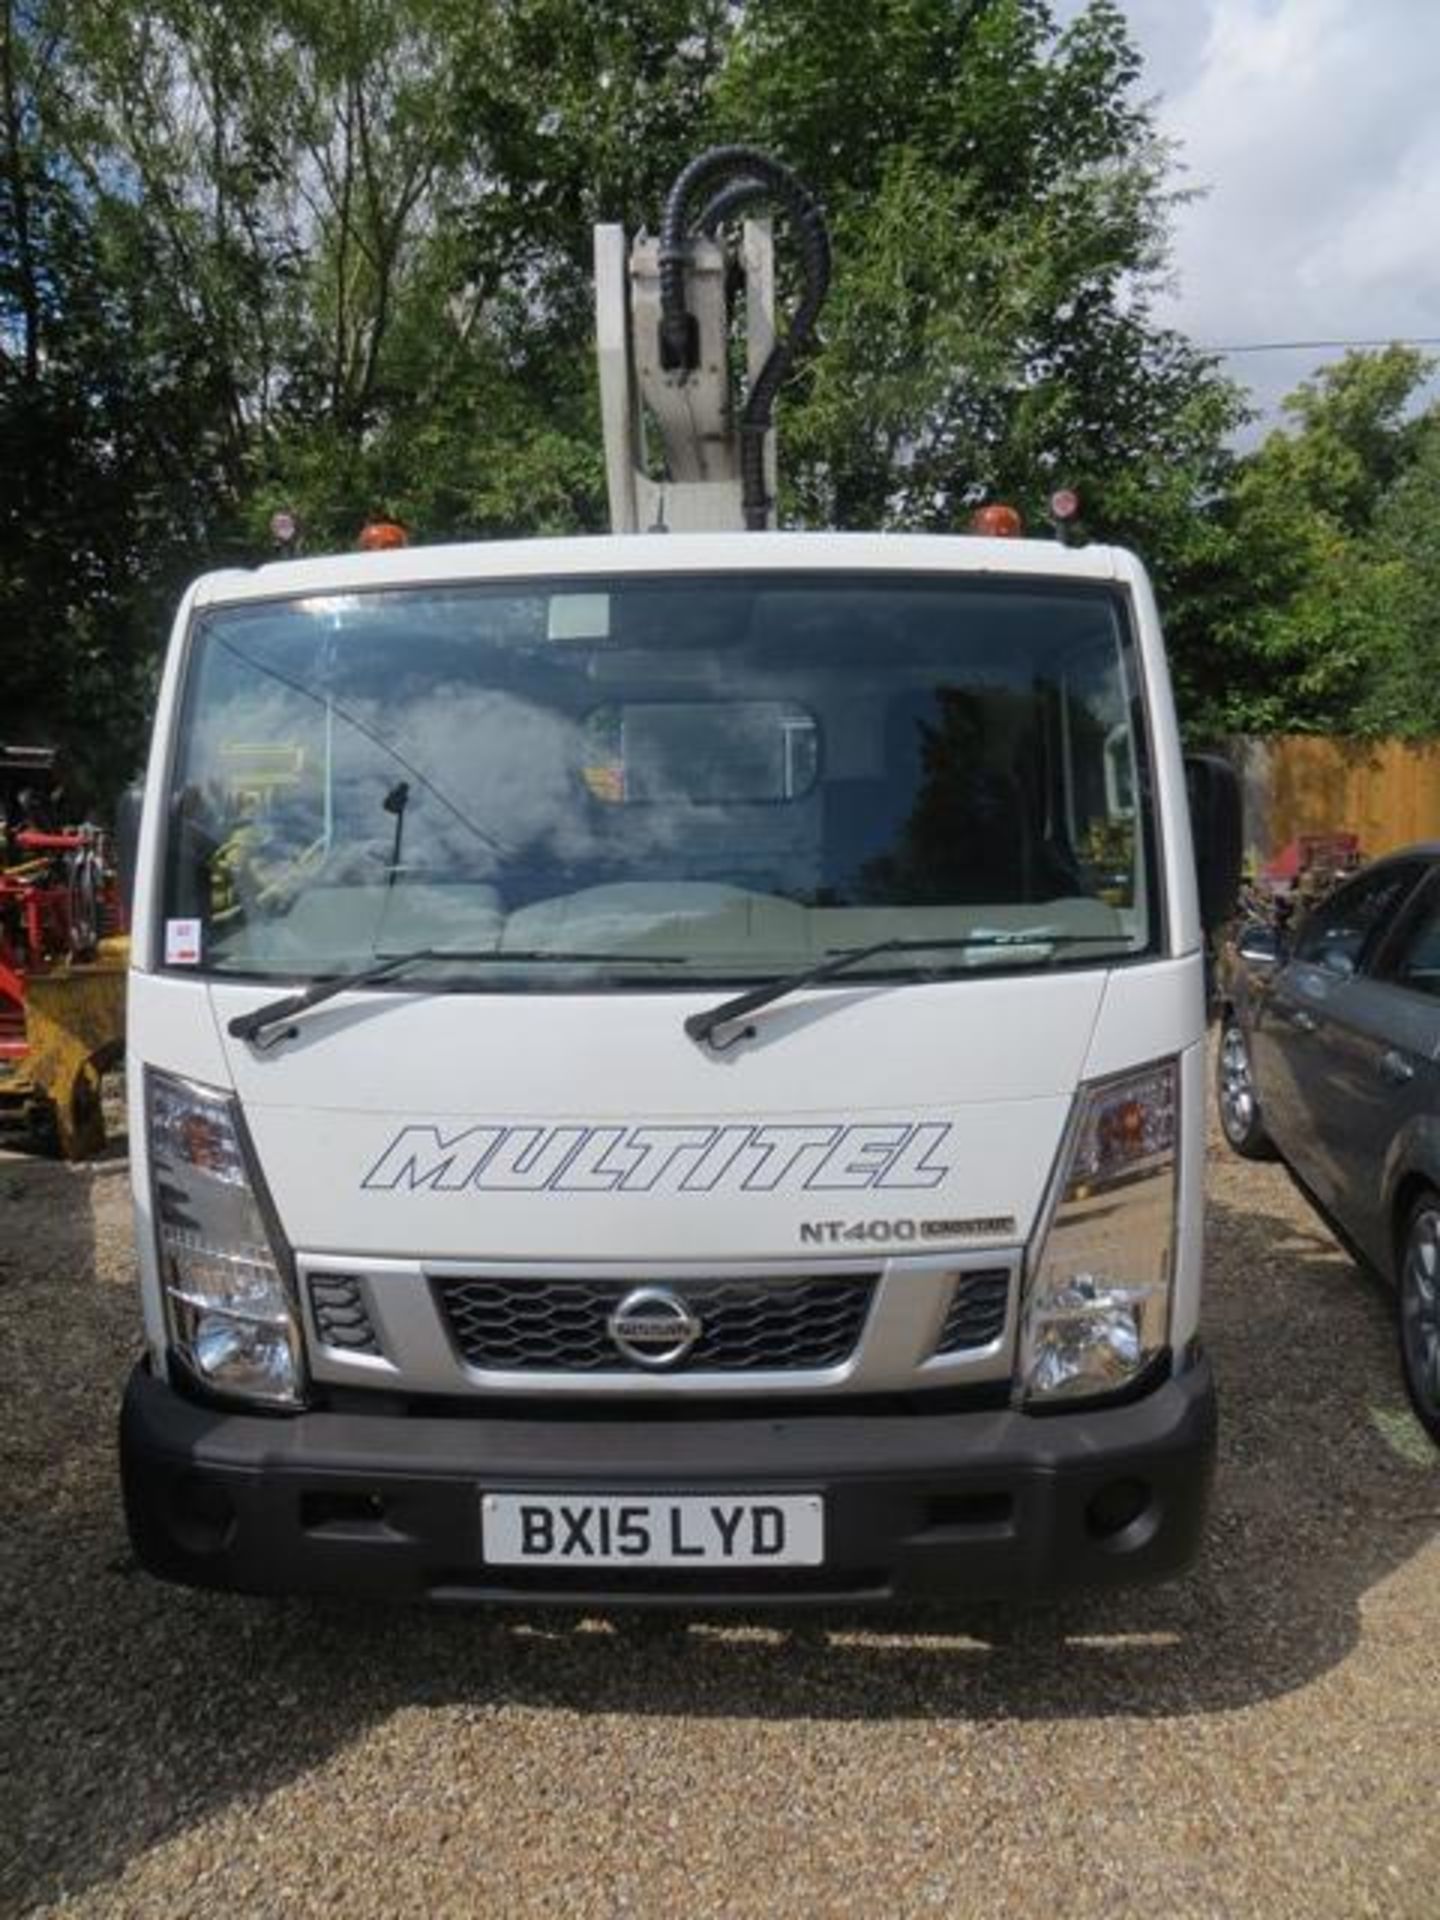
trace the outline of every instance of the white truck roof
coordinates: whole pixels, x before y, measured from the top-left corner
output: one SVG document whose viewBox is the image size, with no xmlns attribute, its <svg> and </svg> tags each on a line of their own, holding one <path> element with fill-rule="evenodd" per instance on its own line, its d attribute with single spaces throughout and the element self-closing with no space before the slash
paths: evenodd
<svg viewBox="0 0 1440 1920">
<path fill-rule="evenodd" d="M 720 571 L 815 570 L 935 571 L 1092 580 L 1131 579 L 1140 573 L 1140 563 L 1127 551 L 1104 545 L 1068 547 L 1051 540 L 999 539 L 974 536 L 861 533 L 729 532 L 585 536 L 408 547 L 377 552 L 339 553 L 211 573 L 196 581 L 192 605 L 200 607 L 279 597 L 383 587 L 430 586 L 490 579 Z"/>
</svg>

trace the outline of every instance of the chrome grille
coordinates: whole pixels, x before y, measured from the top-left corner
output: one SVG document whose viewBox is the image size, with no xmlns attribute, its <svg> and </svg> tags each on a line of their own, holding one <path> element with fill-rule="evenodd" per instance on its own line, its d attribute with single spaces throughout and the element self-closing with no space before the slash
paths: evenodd
<svg viewBox="0 0 1440 1920">
<path fill-rule="evenodd" d="M 676 1371 L 811 1371 L 842 1365 L 855 1350 L 873 1297 L 876 1275 L 685 1280 L 672 1288 L 701 1323 L 701 1334 Z M 606 1327 L 609 1316 L 636 1287 L 632 1281 L 487 1278 L 436 1281 L 438 1303 L 460 1354 L 470 1366 L 487 1371 L 645 1372 L 613 1345 Z"/>
<path fill-rule="evenodd" d="M 963 1273 L 958 1277 L 935 1350 L 936 1354 L 958 1352 L 989 1345 L 1000 1338 L 1005 1328 L 1011 1276 L 1007 1268 L 995 1268 Z"/>
<path fill-rule="evenodd" d="M 317 1336 L 321 1344 L 348 1353 L 379 1355 L 381 1347 L 367 1308 L 362 1283 L 355 1276 L 324 1274 L 310 1276 L 309 1289 L 312 1313 Z"/>
</svg>

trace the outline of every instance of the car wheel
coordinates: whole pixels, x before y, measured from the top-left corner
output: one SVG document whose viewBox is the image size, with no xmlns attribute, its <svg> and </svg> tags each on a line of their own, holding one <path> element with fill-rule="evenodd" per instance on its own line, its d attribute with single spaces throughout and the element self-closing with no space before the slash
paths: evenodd
<svg viewBox="0 0 1440 1920">
<path fill-rule="evenodd" d="M 1217 1066 L 1217 1096 L 1222 1130 L 1230 1147 L 1242 1157 L 1259 1160 L 1275 1158 L 1275 1150 L 1262 1122 L 1254 1086 L 1248 1038 L 1234 1014 L 1226 1014 L 1222 1025 Z"/>
<path fill-rule="evenodd" d="M 1432 1437 L 1440 1443 L 1440 1198 L 1430 1192 L 1415 1205 L 1408 1220 L 1399 1271 L 1399 1331 L 1404 1378 L 1415 1412 Z"/>
</svg>

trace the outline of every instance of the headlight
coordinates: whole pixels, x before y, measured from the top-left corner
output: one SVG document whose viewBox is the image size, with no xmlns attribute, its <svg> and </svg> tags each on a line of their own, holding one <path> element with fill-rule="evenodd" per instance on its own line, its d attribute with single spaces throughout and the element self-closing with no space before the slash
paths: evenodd
<svg viewBox="0 0 1440 1920">
<path fill-rule="evenodd" d="M 1119 1391 L 1142 1373 L 1166 1346 L 1169 1331 L 1175 1219 L 1178 1067 L 1173 1059 L 1082 1090 L 1080 1109 L 1053 1214 L 1036 1250 L 1022 1320 L 1021 1390 L 1028 1403 L 1094 1397 Z"/>
<path fill-rule="evenodd" d="M 260 1209 L 233 1101 L 225 1095 L 149 1070 L 146 1081 L 149 1155 L 160 1272 L 173 1347 L 198 1380 L 225 1394 L 277 1406 L 299 1406 L 304 1398 L 300 1338 L 291 1289 Z"/>
</svg>

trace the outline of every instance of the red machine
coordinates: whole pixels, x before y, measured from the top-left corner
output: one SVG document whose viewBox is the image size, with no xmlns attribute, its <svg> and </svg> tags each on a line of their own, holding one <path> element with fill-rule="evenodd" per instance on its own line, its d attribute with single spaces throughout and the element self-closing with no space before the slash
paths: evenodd
<svg viewBox="0 0 1440 1920">
<path fill-rule="evenodd" d="M 99 1127 L 98 1074 L 119 1049 L 123 1003 L 123 974 L 112 941 L 124 931 L 118 888 L 104 833 L 92 825 L 67 826 L 60 823 L 61 797 L 55 782 L 55 752 L 49 748 L 0 746 L 0 1105 L 55 1138 L 67 1154 L 91 1151 L 104 1134 Z"/>
<path fill-rule="evenodd" d="M 1262 870 L 1262 877 L 1271 884 L 1294 884 L 1307 874 L 1318 871 L 1328 875 L 1339 875 L 1352 870 L 1362 862 L 1359 836 L 1352 832 L 1336 832 L 1301 834 L 1287 844 Z"/>
</svg>

